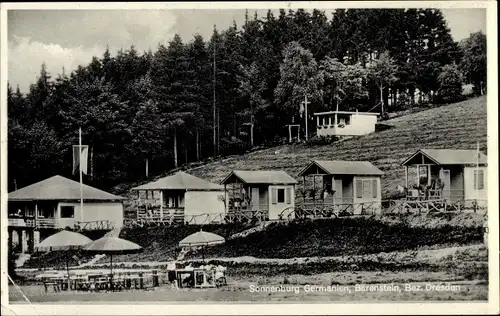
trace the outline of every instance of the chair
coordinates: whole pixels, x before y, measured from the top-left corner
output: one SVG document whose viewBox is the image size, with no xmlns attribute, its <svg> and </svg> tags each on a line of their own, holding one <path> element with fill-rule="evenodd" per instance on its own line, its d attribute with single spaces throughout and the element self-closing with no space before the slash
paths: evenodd
<svg viewBox="0 0 500 316">
<path fill-rule="evenodd" d="M 55 292 L 60 292 L 61 290 L 59 283 L 60 282 L 58 282 L 54 280 L 48 280 L 43 282 L 45 290 L 45 292 L 48 292 L 48 289 L 52 287 L 52 288 L 54 291 Z"/>
</svg>

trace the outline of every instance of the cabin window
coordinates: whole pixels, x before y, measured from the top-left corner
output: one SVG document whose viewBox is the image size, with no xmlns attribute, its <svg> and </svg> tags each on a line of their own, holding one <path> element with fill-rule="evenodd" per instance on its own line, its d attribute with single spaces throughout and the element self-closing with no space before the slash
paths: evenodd
<svg viewBox="0 0 500 316">
<path fill-rule="evenodd" d="M 338 118 L 338 122 L 336 122 L 340 125 L 350 125 L 350 116 L 339 116 Z"/>
<path fill-rule="evenodd" d="M 484 170 L 474 170 L 474 189 L 476 190 L 480 190 L 484 189 Z"/>
<path fill-rule="evenodd" d="M 278 189 L 277 192 L 277 202 L 280 203 L 285 203 L 285 189 Z"/>
<path fill-rule="evenodd" d="M 356 180 L 356 197 L 358 198 L 362 198 L 363 196 L 363 185 L 362 180 Z"/>
<path fill-rule="evenodd" d="M 364 180 L 363 183 L 363 197 L 369 197 L 371 194 L 371 181 L 369 180 Z"/>
<path fill-rule="evenodd" d="M 372 180 L 372 196 L 373 198 L 377 198 L 378 196 L 378 187 L 377 183 L 378 184 L 376 179 Z"/>
<path fill-rule="evenodd" d="M 61 218 L 74 218 L 74 206 L 61 206 Z"/>
<path fill-rule="evenodd" d="M 287 204 L 291 204 L 291 188 L 287 188 L 286 191 L 286 202 Z"/>
<path fill-rule="evenodd" d="M 272 204 L 277 204 L 277 190 L 276 188 L 272 188 L 271 191 L 271 200 Z"/>
</svg>

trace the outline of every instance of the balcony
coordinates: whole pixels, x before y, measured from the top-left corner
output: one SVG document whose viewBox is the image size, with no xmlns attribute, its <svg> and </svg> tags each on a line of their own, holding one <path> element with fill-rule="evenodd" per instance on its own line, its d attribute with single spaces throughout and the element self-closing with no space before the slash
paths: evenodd
<svg viewBox="0 0 500 316">
<path fill-rule="evenodd" d="M 29 217 L 23 218 L 16 217 L 18 218 L 8 218 L 8 226 L 11 227 L 18 227 L 41 228 L 56 228 L 58 227 L 58 223 L 57 219 L 53 218 L 40 218 L 36 219 L 33 217 Z"/>
</svg>

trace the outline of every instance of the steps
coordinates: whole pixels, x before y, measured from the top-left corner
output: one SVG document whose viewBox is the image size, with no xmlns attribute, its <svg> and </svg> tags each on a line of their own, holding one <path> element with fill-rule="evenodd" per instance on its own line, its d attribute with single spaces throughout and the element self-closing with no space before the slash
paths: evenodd
<svg viewBox="0 0 500 316">
<path fill-rule="evenodd" d="M 31 256 L 30 254 L 26 254 L 22 253 L 23 254 L 20 254 L 18 258 L 15 260 L 15 264 L 16 268 L 21 267 L 23 266 L 25 262 L 29 260 Z"/>
</svg>

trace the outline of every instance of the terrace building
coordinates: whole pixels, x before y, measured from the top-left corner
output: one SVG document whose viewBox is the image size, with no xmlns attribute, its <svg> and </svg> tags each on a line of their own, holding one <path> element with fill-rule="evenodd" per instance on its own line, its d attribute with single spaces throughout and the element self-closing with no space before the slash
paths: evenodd
<svg viewBox="0 0 500 316">
<path fill-rule="evenodd" d="M 87 185 L 83 184 L 80 192 L 80 183 L 64 177 L 57 175 L 47 179 L 9 193 L 8 198 L 8 217 L 9 247 L 13 246 L 13 243 L 20 247 L 21 252 L 32 252 L 40 239 L 40 235 L 44 235 L 45 231 L 53 232 L 55 230 L 68 228 L 75 229 L 84 229 L 91 230 L 96 229 L 109 230 L 115 228 L 121 228 L 123 224 L 123 198 Z M 81 206 L 81 196 L 83 196 L 83 210 Z"/>
<path fill-rule="evenodd" d="M 317 136 L 356 136 L 365 135 L 374 132 L 377 121 L 377 113 L 361 112 L 332 111 L 326 112 L 315 113 L 317 124 Z"/>
</svg>

